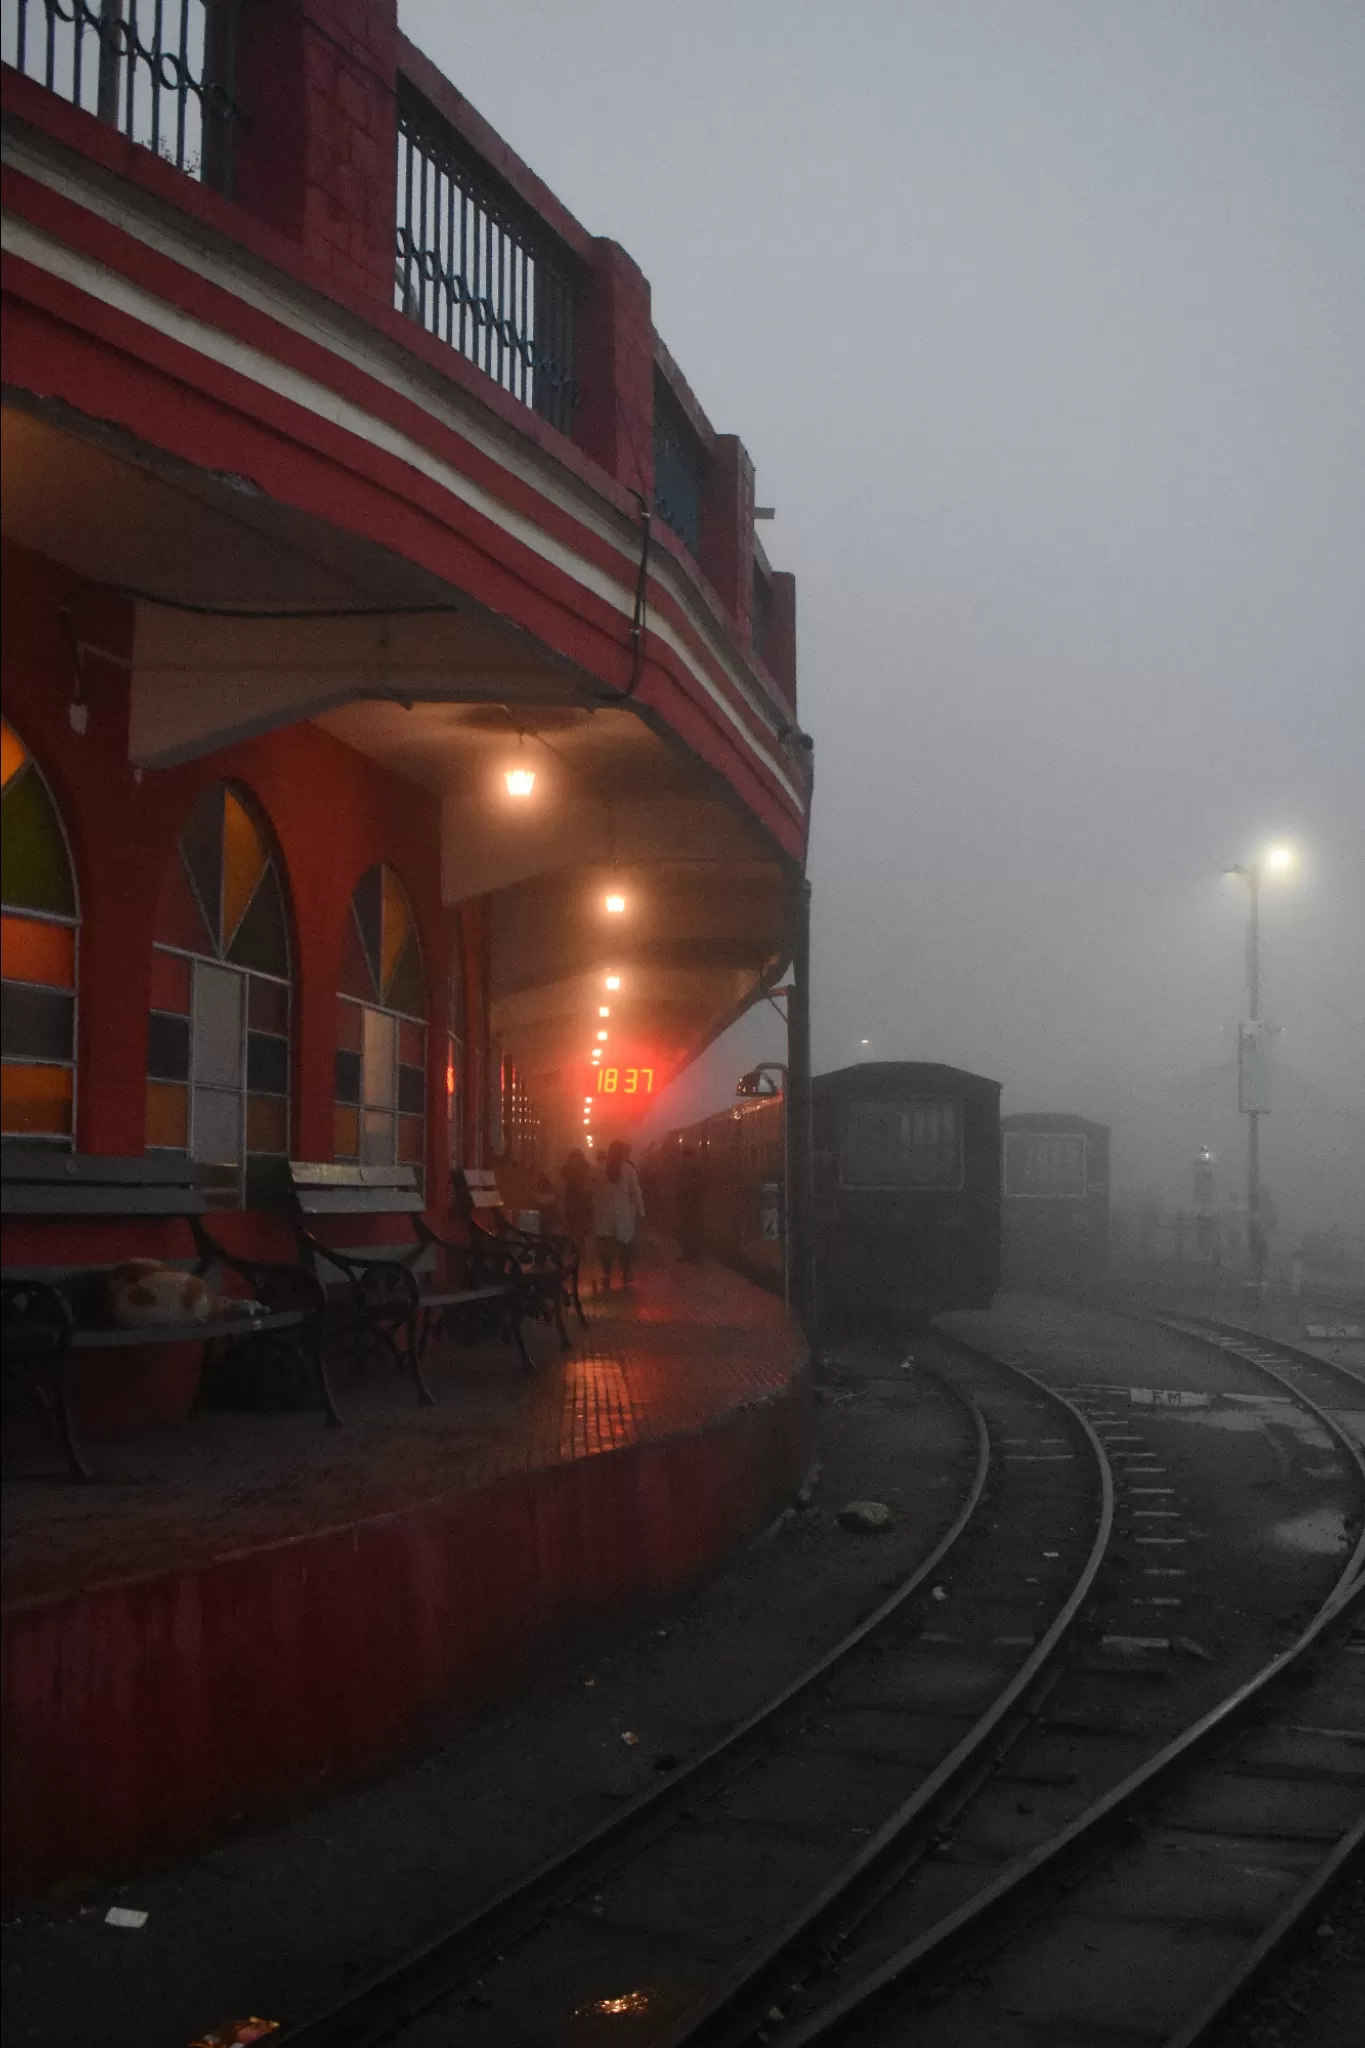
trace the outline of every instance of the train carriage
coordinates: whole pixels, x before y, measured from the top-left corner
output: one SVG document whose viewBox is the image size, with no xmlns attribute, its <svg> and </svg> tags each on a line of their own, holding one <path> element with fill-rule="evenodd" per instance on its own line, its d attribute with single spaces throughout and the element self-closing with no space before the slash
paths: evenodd
<svg viewBox="0 0 1365 2048">
<path fill-rule="evenodd" d="M 947 1309 L 988 1307 L 1000 1280 L 999 1084 L 948 1066 L 905 1062 L 863 1064 L 814 1078 L 812 1086 L 817 1287 L 822 1326 L 912 1328 Z M 748 1099 L 663 1139 L 649 1162 L 658 1175 L 666 1213 L 683 1149 L 691 1149 L 702 1167 L 706 1245 L 712 1254 L 771 1284 L 781 1285 L 785 1194 L 785 1100 L 778 1096 Z"/>
<path fill-rule="evenodd" d="M 822 1319 L 829 1325 L 913 1327 L 946 1310 L 989 1307 L 1000 1278 L 999 1083 L 938 1063 L 864 1063 L 816 1078 L 813 1085 L 818 1285 Z"/>
<path fill-rule="evenodd" d="M 1080 1293 L 1103 1280 L 1107 1264 L 1109 1225 L 1109 1127 L 1066 1113 L 1018 1113 L 1001 1119 L 1002 1163 L 1003 1269 L 1005 1285 L 1026 1291 Z"/>
</svg>

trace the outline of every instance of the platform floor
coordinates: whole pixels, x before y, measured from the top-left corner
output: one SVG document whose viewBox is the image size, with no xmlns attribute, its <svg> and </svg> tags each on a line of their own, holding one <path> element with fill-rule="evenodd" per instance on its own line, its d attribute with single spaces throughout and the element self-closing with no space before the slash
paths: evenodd
<svg viewBox="0 0 1365 2048">
<path fill-rule="evenodd" d="M 45 1445 L 7 1465 L 1 1563 L 5 1606 L 71 1594 L 230 1557 L 411 1509 L 422 1503 L 703 1426 L 783 1391 L 802 1364 L 805 1347 L 779 1301 L 710 1261 L 700 1268 L 679 1263 L 666 1244 L 645 1245 L 633 1290 L 584 1299 L 589 1328 L 572 1327 L 573 1349 L 565 1355 L 552 1333 L 537 1325 L 527 1333 L 537 1369 L 528 1375 L 510 1346 L 453 1347 L 433 1359 L 429 1374 L 439 1405 L 420 1409 L 407 1379 L 380 1373 L 342 1390 L 348 1425 L 329 1430 L 316 1414 L 201 1413 L 186 1422 L 91 1447 L 99 1481 L 83 1487 L 66 1478 L 59 1452 Z"/>
</svg>

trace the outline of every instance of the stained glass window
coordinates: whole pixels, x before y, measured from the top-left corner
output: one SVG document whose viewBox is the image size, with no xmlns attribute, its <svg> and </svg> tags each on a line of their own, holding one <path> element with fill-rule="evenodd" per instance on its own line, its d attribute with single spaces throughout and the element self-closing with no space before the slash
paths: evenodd
<svg viewBox="0 0 1365 2048">
<path fill-rule="evenodd" d="M 424 1157 L 426 1089 L 426 983 L 416 925 L 405 891 L 390 867 L 376 865 L 360 879 L 346 914 L 337 1007 L 334 1157 L 369 1164 L 410 1163 L 421 1169 Z"/>
<path fill-rule="evenodd" d="M 6 1137 L 69 1148 L 74 1130 L 76 975 L 79 913 L 74 875 L 65 833 L 49 788 L 26 746 L 7 721 L 0 720 L 0 856 L 4 860 L 0 875 L 0 952 L 3 962 L 3 1024 L 0 1028 L 0 1124 Z"/>
<path fill-rule="evenodd" d="M 247 798 L 221 783 L 202 794 L 190 815 L 165 873 L 158 901 L 153 959 L 147 1095 L 147 1145 L 238 1167 L 240 1194 L 248 1203 L 275 1159 L 289 1153 L 291 981 L 288 921 L 280 861 Z"/>
</svg>

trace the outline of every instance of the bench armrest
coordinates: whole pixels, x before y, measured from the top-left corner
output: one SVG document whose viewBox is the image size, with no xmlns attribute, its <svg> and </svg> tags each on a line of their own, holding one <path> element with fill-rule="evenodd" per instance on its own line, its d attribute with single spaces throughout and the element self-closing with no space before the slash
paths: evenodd
<svg viewBox="0 0 1365 2048">
<path fill-rule="evenodd" d="M 412 1218 L 416 1231 L 423 1244 L 465 1262 L 473 1285 L 509 1284 L 520 1278 L 521 1270 L 514 1253 L 501 1249 L 501 1240 L 481 1228 L 468 1245 L 461 1245 L 437 1232 L 419 1215 Z"/>
<path fill-rule="evenodd" d="M 402 1308 L 411 1315 L 417 1312 L 421 1285 L 405 1258 L 403 1247 L 394 1247 L 399 1256 L 378 1256 L 371 1258 L 333 1248 L 313 1235 L 301 1221 L 295 1220 L 293 1227 L 302 1258 L 306 1260 L 317 1285 L 321 1288 L 322 1282 L 315 1277 L 318 1262 L 330 1263 L 342 1276 L 360 1302 L 373 1307 Z"/>
<path fill-rule="evenodd" d="M 189 1219 L 202 1266 L 216 1261 L 241 1275 L 252 1288 L 254 1298 L 259 1300 L 273 1313 L 299 1312 L 311 1320 L 321 1315 L 325 1305 L 324 1291 L 318 1278 L 299 1263 L 266 1261 L 230 1251 L 211 1234 L 199 1216 Z"/>
</svg>

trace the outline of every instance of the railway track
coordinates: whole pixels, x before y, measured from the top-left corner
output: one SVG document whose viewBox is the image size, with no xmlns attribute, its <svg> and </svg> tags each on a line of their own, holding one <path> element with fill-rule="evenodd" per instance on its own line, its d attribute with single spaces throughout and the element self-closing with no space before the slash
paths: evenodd
<svg viewBox="0 0 1365 2048">
<path fill-rule="evenodd" d="M 710 2000 L 720 1985 L 758 2020 L 772 1973 L 813 1967 L 832 1931 L 830 1916 L 869 1911 L 932 1846 L 1038 1712 L 1100 1572 L 1114 1525 L 1112 1468 L 1094 1427 L 1077 1407 L 1024 1370 L 966 1346 L 942 1344 L 952 1366 L 937 1376 L 969 1413 L 976 1452 L 956 1515 L 927 1557 L 873 1614 L 738 1728 L 480 1911 L 283 2037 L 297 2048 L 336 2048 L 430 2038 L 503 2048 L 561 2034 L 574 2013 L 629 2012 L 643 1982 L 664 1983 L 652 2006 L 658 2027 Z M 945 1613 L 968 1618 L 968 1636 L 942 1628 Z"/>
<path fill-rule="evenodd" d="M 764 2033 L 787 2048 L 914 2041 L 917 2048 L 1008 2048 L 1045 2039 L 1059 2047 L 1142 2042 L 1185 2048 L 1210 2040 L 1265 1968 L 1365 1848 L 1365 1539 L 1362 1532 L 1315 1616 L 1286 1649 L 1034 1850 L 1015 1859 L 973 1895 L 842 1985 L 817 1982 L 795 1987 Z M 1362 1376 L 1350 1368 L 1246 1331 L 1182 1315 L 1145 1318 L 1250 1364 L 1312 1413 L 1333 1439 L 1365 1498 L 1365 1463 L 1358 1438 L 1337 1412 L 1359 1402 Z M 667 2041 L 693 2047 L 741 2038 L 717 2011 Z"/>
<path fill-rule="evenodd" d="M 942 1339 L 953 1364 L 948 1382 L 973 1417 L 976 1462 L 955 1517 L 923 1564 L 854 1632 L 731 1735 L 477 1915 L 285 2038 L 315 2048 L 375 2042 L 497 2044 L 597 2038 L 594 2026 L 629 2018 L 631 2039 L 658 2048 L 710 2048 L 747 2041 L 899 2040 L 909 2011 L 918 2042 L 1037 2042 L 1037 2027 L 986 1996 L 998 1971 L 1046 1983 L 1121 1982 L 1124 1968 L 1171 1987 L 1171 2018 L 1140 2027 L 1101 1991 L 1074 2031 L 1048 2031 L 1056 2046 L 1114 2040 L 1199 2041 L 1361 1844 L 1356 1809 L 1365 1805 L 1365 1644 L 1356 1622 L 1365 1536 L 1320 1611 L 1289 1649 L 1187 1726 L 1170 1727 L 1181 1688 L 1166 1685 L 1135 1713 L 1114 1712 L 1114 1686 L 1170 1677 L 1144 1654 L 1170 1641 L 1104 1633 L 1106 1562 L 1117 1526 L 1133 1544 L 1145 1586 L 1185 1577 L 1168 1559 L 1166 1488 L 1134 1421 L 1099 1390 L 1073 1405 L 1014 1361 Z M 1337 1445 L 1365 1500 L 1365 1459 L 1338 1412 L 1359 1393 L 1359 1377 L 1262 1339 L 1172 1316 L 1163 1327 L 1236 1356 L 1310 1413 Z M 1267 1815 L 1250 1851 L 1235 1819 L 1251 1784 Z M 1218 1856 L 1252 1854 L 1255 1872 L 1231 1901 Z M 1153 1927 L 1191 1963 L 1178 1981 L 1153 1957 Z M 1019 1960 L 1048 1930 L 1077 1954 Z M 1201 1968 L 1202 2031 L 1186 2033 Z M 1187 1874 L 1183 1907 L 1171 1897 L 1171 1868 Z M 1151 1592 L 1154 1621 L 1180 1600 Z M 1306 1830 L 1284 1816 L 1318 1801 Z"/>
</svg>

